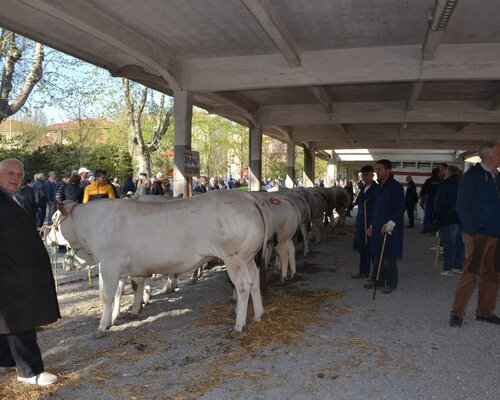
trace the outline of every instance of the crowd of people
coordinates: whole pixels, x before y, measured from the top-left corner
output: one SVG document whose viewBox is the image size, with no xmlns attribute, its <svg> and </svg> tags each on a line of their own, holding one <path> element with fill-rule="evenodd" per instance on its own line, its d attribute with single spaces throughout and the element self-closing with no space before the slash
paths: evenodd
<svg viewBox="0 0 500 400">
<path fill-rule="evenodd" d="M 500 142 L 483 143 L 479 150 L 480 161 L 464 173 L 457 166 L 442 164 L 433 170 L 431 177 L 425 181 L 421 191 L 420 202 L 424 209 L 423 233 L 438 233 L 443 249 L 444 268 L 441 274 L 445 276 L 460 275 L 450 314 L 449 325 L 453 327 L 461 327 L 469 301 L 479 281 L 478 301 L 475 313 L 477 320 L 500 325 L 500 318 L 494 314 L 500 283 L 500 173 Z M 375 167 L 378 180 L 374 181 L 374 168 L 368 164 L 361 169 L 362 178 L 358 200 L 358 211 L 355 228 L 354 248 L 359 254 L 359 271 L 351 277 L 355 279 L 369 278 L 364 288 L 382 287 L 382 293 L 391 294 L 397 289 L 398 279 L 397 259 L 402 256 L 403 234 L 403 217 L 406 209 L 409 222 L 407 228 L 414 228 L 414 209 L 418 199 L 415 185 L 411 176 L 406 177 L 407 187 L 405 194 L 402 185 L 395 180 L 391 173 L 391 163 L 387 160 L 378 160 Z"/>
</svg>

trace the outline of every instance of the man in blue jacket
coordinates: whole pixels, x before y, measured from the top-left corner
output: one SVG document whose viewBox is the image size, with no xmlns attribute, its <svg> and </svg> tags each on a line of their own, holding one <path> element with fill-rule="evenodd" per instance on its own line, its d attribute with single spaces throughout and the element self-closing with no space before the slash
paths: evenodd
<svg viewBox="0 0 500 400">
<path fill-rule="evenodd" d="M 469 169 L 463 176 L 459 185 L 456 208 L 462 226 L 466 257 L 462 274 L 456 290 L 449 323 L 450 327 L 461 327 L 468 304 L 479 279 L 478 304 L 475 312 L 476 320 L 488 322 L 500 326 L 500 318 L 494 314 L 500 281 L 500 175 L 497 171 L 500 166 L 500 142 L 489 142 L 483 144 L 479 150 L 480 162 Z"/>
<path fill-rule="evenodd" d="M 383 159 L 376 162 L 375 170 L 377 174 L 379 186 L 375 194 L 375 202 L 374 211 L 369 223 L 368 235 L 370 238 L 370 250 L 373 255 L 377 257 L 374 264 L 378 266 L 380 256 L 384 238 L 387 234 L 385 249 L 381 267 L 381 275 L 379 281 L 376 280 L 377 269 L 375 267 L 371 277 L 371 281 L 364 285 L 365 288 L 372 288 L 376 285 L 385 287 L 381 292 L 388 295 L 397 289 L 398 281 L 398 274 L 397 259 L 402 257 L 403 243 L 404 214 L 406 207 L 405 208 L 404 190 L 401 184 L 395 180 L 391 172 L 392 166 L 389 160 Z"/>
</svg>

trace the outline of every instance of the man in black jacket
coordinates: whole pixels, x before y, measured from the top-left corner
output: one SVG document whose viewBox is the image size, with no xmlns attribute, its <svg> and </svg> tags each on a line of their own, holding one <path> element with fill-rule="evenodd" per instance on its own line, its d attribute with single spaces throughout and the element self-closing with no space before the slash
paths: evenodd
<svg viewBox="0 0 500 400">
<path fill-rule="evenodd" d="M 23 165 L 19 160 L 11 158 L 0 162 L 0 359 L 0 370 L 17 369 L 19 381 L 30 384 L 44 386 L 57 382 L 57 377 L 45 371 L 40 350 L 36 337 L 36 328 L 56 321 L 60 316 L 54 281 L 49 257 L 44 245 L 36 230 L 32 218 L 23 206 L 23 199 L 17 192 L 22 182 L 24 171 Z"/>
<path fill-rule="evenodd" d="M 42 227 L 44 223 L 46 216 L 46 212 L 48 201 L 45 188 L 45 175 L 42 173 L 37 173 L 34 177 L 33 189 L 34 191 L 37 210 L 36 208 L 36 217 L 37 227 Z"/>
<path fill-rule="evenodd" d="M 412 178 L 409 174 L 406 178 L 407 187 L 406 188 L 405 197 L 406 209 L 409 222 L 408 228 L 414 228 L 415 214 L 414 215 L 415 210 L 415 206 L 418 201 L 418 197 L 416 185 Z"/>
</svg>

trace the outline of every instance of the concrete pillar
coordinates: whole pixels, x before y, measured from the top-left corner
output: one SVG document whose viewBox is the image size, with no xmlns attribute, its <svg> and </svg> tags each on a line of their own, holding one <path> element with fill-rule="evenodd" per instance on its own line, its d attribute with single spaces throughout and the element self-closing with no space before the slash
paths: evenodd
<svg viewBox="0 0 500 400">
<path fill-rule="evenodd" d="M 191 129 L 192 117 L 192 94 L 186 90 L 180 90 L 178 91 L 174 91 L 174 109 L 175 127 L 174 150 L 174 186 L 173 195 L 176 196 L 182 193 L 186 197 L 188 192 L 186 170 L 184 159 L 184 150 L 191 150 L 192 133 Z"/>
<path fill-rule="evenodd" d="M 260 125 L 256 125 L 250 124 L 249 135 L 249 147 L 250 159 L 249 182 L 249 191 L 260 191 L 261 182 L 262 178 L 262 137 L 263 127 Z"/>
<path fill-rule="evenodd" d="M 334 186 L 336 182 L 337 172 L 337 165 L 336 163 L 335 154 L 333 150 L 329 150 L 325 151 L 330 155 L 327 168 L 327 174 L 325 183 L 325 187 L 330 187 Z"/>
<path fill-rule="evenodd" d="M 293 188 L 295 185 L 295 146 L 293 142 L 288 142 L 287 145 L 287 175 L 285 181 L 285 187 L 289 188 Z"/>
<path fill-rule="evenodd" d="M 315 156 L 314 149 L 310 146 L 304 146 L 304 166 L 303 187 L 314 187 L 315 171 Z"/>
</svg>

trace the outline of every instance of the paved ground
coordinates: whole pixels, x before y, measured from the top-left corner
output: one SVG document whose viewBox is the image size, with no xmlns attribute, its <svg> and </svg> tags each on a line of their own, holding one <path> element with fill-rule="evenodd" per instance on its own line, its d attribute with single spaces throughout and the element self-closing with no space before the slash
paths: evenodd
<svg viewBox="0 0 500 400">
<path fill-rule="evenodd" d="M 61 375 L 61 383 L 49 389 L 31 390 L 15 382 L 15 372 L 0 375 L 0 398 L 181 399 L 458 399 L 500 400 L 500 327 L 474 320 L 474 296 L 463 328 L 453 329 L 448 326 L 448 315 L 458 277 L 442 277 L 434 267 L 434 253 L 430 249 L 437 239 L 420 234 L 418 229 L 405 231 L 405 256 L 400 262 L 400 283 L 398 291 L 389 295 L 378 294 L 373 302 L 371 291 L 362 288 L 362 282 L 349 278 L 356 271 L 357 255 L 351 251 L 353 219 L 348 219 L 348 226 L 326 234 L 322 243 L 314 245 L 311 257 L 298 259 L 298 277 L 284 286 L 272 281 L 264 297 L 265 319 L 235 338 L 230 332 L 234 322 L 232 292 L 222 267 L 217 267 L 206 273 L 198 284 L 191 286 L 184 285 L 173 295 L 158 293 L 163 282 L 153 282 L 155 295 L 152 304 L 144 309 L 139 321 L 122 320 L 120 325 L 113 327 L 105 338 L 95 341 L 93 335 L 102 311 L 95 286 L 89 289 L 85 273 L 63 274 L 59 282 L 75 281 L 60 286 L 59 294 L 64 319 L 39 333 L 47 369 Z M 130 304 L 132 298 L 129 294 L 123 301 Z"/>
</svg>

